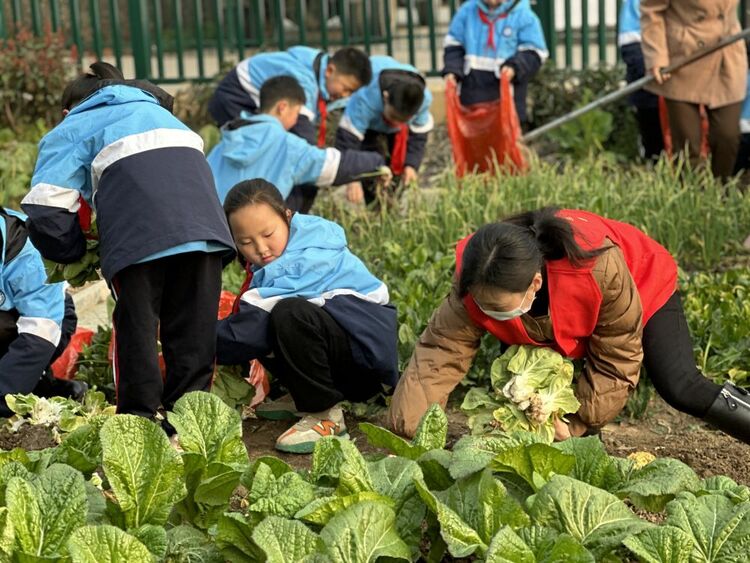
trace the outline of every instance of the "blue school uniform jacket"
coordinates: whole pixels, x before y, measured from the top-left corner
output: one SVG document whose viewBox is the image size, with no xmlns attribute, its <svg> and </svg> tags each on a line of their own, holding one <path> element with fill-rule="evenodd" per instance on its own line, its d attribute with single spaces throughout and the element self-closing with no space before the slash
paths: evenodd
<svg viewBox="0 0 750 563">
<path fill-rule="evenodd" d="M 510 66 L 515 70 L 514 87 L 514 101 L 521 121 L 526 119 L 525 99 L 528 82 L 548 57 L 548 52 L 540 20 L 533 11 L 528 0 L 522 0 L 513 6 L 513 0 L 507 0 L 492 11 L 480 0 L 470 0 L 461 5 L 451 22 L 444 43 L 444 64 L 443 75 L 454 74 L 461 83 L 460 95 L 463 106 L 499 98 L 499 72 L 502 66 Z M 486 18 L 491 23 L 485 23 L 482 18 Z"/>
<path fill-rule="evenodd" d="M 747 80 L 746 97 L 742 106 L 740 124 L 740 130 L 743 135 L 750 134 L 750 73 Z"/>
<path fill-rule="evenodd" d="M 401 63 L 389 56 L 371 56 L 373 78 L 369 85 L 358 90 L 350 97 L 338 126 L 335 146 L 340 149 L 359 149 L 368 131 L 387 134 L 395 133 L 399 130 L 390 126 L 383 120 L 383 100 L 382 93 L 388 80 L 417 80 L 424 86 L 424 100 L 418 111 L 409 121 L 409 135 L 405 165 L 418 169 L 423 157 L 428 132 L 432 130 L 434 123 L 430 110 L 432 96 L 423 78 L 415 67 Z"/>
<path fill-rule="evenodd" d="M 213 173 L 219 198 L 223 202 L 229 190 L 240 181 L 257 178 L 265 179 L 276 186 L 285 199 L 295 185 L 312 184 L 319 186 L 341 185 L 352 181 L 357 175 L 375 170 L 384 165 L 383 157 L 377 153 L 357 151 L 340 151 L 334 148 L 320 149 L 284 129 L 277 118 L 266 114 L 254 115 L 243 113 L 241 119 L 230 122 L 222 128 L 222 139 L 208 156 L 208 162 Z"/>
<path fill-rule="evenodd" d="M 63 338 L 63 325 L 66 315 L 65 283 L 46 284 L 47 275 L 41 256 L 28 238 L 24 214 L 0 208 L 0 312 L 6 319 L 15 318 L 17 336 L 10 342 L 6 353 L 0 357 L 0 398 L 9 393 L 30 393 L 50 363 L 54 353 Z M 70 312 L 67 316 L 72 318 L 72 328 L 68 332 L 75 331 L 75 313 L 70 300 Z M 65 334 L 66 340 L 71 334 Z"/>
<path fill-rule="evenodd" d="M 619 14 L 617 43 L 623 60 L 626 66 L 626 80 L 629 84 L 645 76 L 645 63 L 641 46 L 640 0 L 625 0 Z M 658 105 L 658 96 L 642 89 L 630 95 L 629 100 L 635 107 L 642 109 L 656 109 Z"/>
<path fill-rule="evenodd" d="M 296 214 L 291 219 L 289 240 L 285 250 L 279 258 L 261 268 L 255 268 L 250 288 L 241 296 L 239 311 L 218 323 L 217 342 L 217 363 L 222 364 L 241 364 L 253 359 L 265 359 L 272 351 L 268 333 L 268 325 L 271 312 L 279 300 L 292 297 L 301 297 L 322 308 L 349 334 L 355 363 L 359 368 L 378 377 L 382 383 L 394 386 L 398 379 L 397 358 L 397 317 L 395 308 L 389 304 L 388 287 L 369 272 L 366 267 L 348 248 L 344 231 L 339 225 L 316 216 Z"/>
<path fill-rule="evenodd" d="M 618 25 L 618 31 L 617 42 L 619 48 L 629 44 L 641 42 L 640 7 L 640 0 L 624 0 L 620 10 Z"/>
<path fill-rule="evenodd" d="M 281 75 L 291 76 L 295 78 L 305 92 L 306 102 L 302 109 L 297 127 L 302 137 L 314 144 L 315 138 L 315 130 L 313 125 L 320 117 L 317 107 L 319 95 L 327 102 L 329 98 L 325 83 L 325 71 L 328 64 L 329 55 L 317 49 L 301 46 L 296 46 L 282 52 L 262 53 L 243 60 L 222 80 L 209 103 L 209 111 L 220 126 L 231 120 L 239 117 L 242 111 L 257 113 L 260 106 L 259 94 L 261 86 L 270 78 Z"/>
<path fill-rule="evenodd" d="M 80 196 L 95 210 L 99 232 L 102 274 L 108 282 L 123 268 L 148 259 L 195 250 L 224 249 L 231 254 L 234 245 L 214 185 L 212 175 L 202 151 L 203 145 L 201 138 L 160 105 L 154 96 L 136 87 L 121 85 L 103 87 L 73 108 L 63 121 L 42 139 L 30 191 L 21 204 L 29 219 L 30 236 L 42 255 L 57 262 L 68 263 L 81 258 L 85 252 L 85 240 L 77 218 Z"/>
</svg>

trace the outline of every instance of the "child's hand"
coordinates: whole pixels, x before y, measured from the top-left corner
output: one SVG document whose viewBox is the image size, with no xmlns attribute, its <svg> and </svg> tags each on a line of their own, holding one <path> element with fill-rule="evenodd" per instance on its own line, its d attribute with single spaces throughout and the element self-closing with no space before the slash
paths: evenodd
<svg viewBox="0 0 750 563">
<path fill-rule="evenodd" d="M 410 166 L 406 166 L 402 174 L 401 178 L 404 185 L 408 185 L 417 182 L 418 178 L 418 173 L 414 168 Z"/>
<path fill-rule="evenodd" d="M 501 67 L 501 73 L 503 76 L 507 76 L 508 80 L 511 81 L 514 79 L 515 75 L 515 71 L 512 67 L 508 66 L 505 66 Z"/>
<path fill-rule="evenodd" d="M 444 75 L 444 79 L 446 83 L 451 83 L 456 84 L 457 80 L 457 78 L 455 74 L 451 73 Z"/>
<path fill-rule="evenodd" d="M 361 182 L 352 182 L 346 185 L 346 198 L 350 203 L 357 204 L 364 202 L 364 191 Z"/>
</svg>

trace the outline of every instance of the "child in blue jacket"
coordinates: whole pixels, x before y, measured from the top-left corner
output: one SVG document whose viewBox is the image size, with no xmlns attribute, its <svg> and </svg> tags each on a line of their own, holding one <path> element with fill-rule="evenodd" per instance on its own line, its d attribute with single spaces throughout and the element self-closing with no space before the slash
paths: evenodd
<svg viewBox="0 0 750 563">
<path fill-rule="evenodd" d="M 444 68 L 442 72 L 444 79 L 460 83 L 459 95 L 461 104 L 465 106 L 499 99 L 499 80 L 501 73 L 506 74 L 514 86 L 514 100 L 520 123 L 526 122 L 526 98 L 528 83 L 547 58 L 548 54 L 540 20 L 533 11 L 528 0 L 470 0 L 461 5 L 451 22 L 444 43 Z"/>
<path fill-rule="evenodd" d="M 395 307 L 389 305 L 388 287 L 370 273 L 362 262 L 349 251 L 343 228 L 320 217 L 292 213 L 286 208 L 278 190 L 264 179 L 241 182 L 228 193 L 224 206 L 237 248 L 249 265 L 249 276 L 236 313 L 219 322 L 217 336 L 217 360 L 219 364 L 243 364 L 257 358 L 288 390 L 291 395 L 258 407 L 257 414 L 266 418 L 302 418 L 278 438 L 276 446 L 279 450 L 296 453 L 310 453 L 319 438 L 346 434 L 346 425 L 339 403 L 344 400 L 364 401 L 382 391 L 382 383 L 393 387 L 397 380 L 397 319 Z"/>
<path fill-rule="evenodd" d="M 213 370 L 215 342 L 211 337 L 216 322 L 221 281 L 222 258 L 233 255 L 233 243 L 202 148 L 202 140 L 171 114 L 171 97 L 151 84 L 124 80 L 118 69 L 99 61 L 91 66 L 93 73 L 80 76 L 66 87 L 62 100 L 64 119 L 41 140 L 31 190 L 20 204 L 28 216 L 29 235 L 44 257 L 64 264 L 82 258 L 87 245 L 76 214 L 84 201 L 95 210 L 99 234 L 101 271 L 116 301 L 113 317 L 115 339 L 114 365 L 118 412 L 153 417 L 160 405 L 169 409 L 184 392 L 208 388 Z M 163 384 L 158 361 L 157 330 L 166 364 L 166 380 Z"/>
<path fill-rule="evenodd" d="M 394 176 L 400 176 L 404 185 L 418 180 L 418 170 L 424 156 L 428 133 L 432 130 L 434 123 L 430 110 L 432 98 L 424 79 L 414 66 L 401 63 L 389 56 L 371 56 L 373 79 L 367 86 L 357 91 L 348 101 L 337 130 L 335 146 L 342 151 L 348 149 L 378 151 L 381 137 L 385 137 L 390 155 L 389 164 Z M 375 182 L 365 182 L 363 195 L 368 203 L 375 199 Z"/>
<path fill-rule="evenodd" d="M 617 41 L 621 56 L 626 66 L 626 81 L 630 83 L 642 78 L 645 72 L 645 65 L 641 45 L 640 6 L 640 0 L 624 0 L 621 8 L 618 25 L 618 36 Z M 642 156 L 648 160 L 657 160 L 664 149 L 663 137 L 659 113 L 658 96 L 642 89 L 630 95 L 630 102 L 634 107 L 641 140 Z"/>
<path fill-rule="evenodd" d="M 277 76 L 266 81 L 260 89 L 260 114 L 254 116 L 243 111 L 241 118 L 225 124 L 222 130 L 222 139 L 207 157 L 214 176 L 220 200 L 224 201 L 228 191 L 240 181 L 252 178 L 261 178 L 273 184 L 287 201 L 294 185 L 313 184 L 320 187 L 346 184 L 362 173 L 377 171 L 384 163 L 382 156 L 371 152 L 339 150 L 334 148 L 322 149 L 309 144 L 288 131 L 294 124 L 305 102 L 305 92 L 293 76 Z"/>
<path fill-rule="evenodd" d="M 283 52 L 257 54 L 240 62 L 220 83 L 209 103 L 209 111 L 219 126 L 239 117 L 243 111 L 255 114 L 260 111 L 260 89 L 269 78 L 281 75 L 294 77 L 304 90 L 306 98 L 298 119 L 291 129 L 293 133 L 305 139 L 311 144 L 316 144 L 315 123 L 325 124 L 326 103 L 350 96 L 353 92 L 371 81 L 371 70 L 368 56 L 357 48 L 344 47 L 331 56 L 317 49 L 297 45 Z"/>
<path fill-rule="evenodd" d="M 17 393 L 32 393 L 47 397 L 56 395 L 80 398 L 87 387 L 81 382 L 57 380 L 51 375 L 50 364 L 63 352 L 76 328 L 77 320 L 72 299 L 66 293 L 64 283 L 46 284 L 47 275 L 41 256 L 31 243 L 25 223 L 26 217 L 20 213 L 0 207 L 0 416 L 5 417 L 13 415 L 5 401 L 5 395 Z"/>
</svg>

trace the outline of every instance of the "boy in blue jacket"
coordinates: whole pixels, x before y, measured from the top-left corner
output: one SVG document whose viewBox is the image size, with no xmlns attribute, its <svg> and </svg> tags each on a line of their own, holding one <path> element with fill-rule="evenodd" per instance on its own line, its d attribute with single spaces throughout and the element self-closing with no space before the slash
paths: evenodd
<svg viewBox="0 0 750 563">
<path fill-rule="evenodd" d="M 630 83 L 642 78 L 645 72 L 645 65 L 641 45 L 640 6 L 640 0 L 624 0 L 619 17 L 617 41 L 621 56 L 626 66 L 626 81 Z M 664 149 L 663 137 L 659 113 L 658 96 L 642 89 L 630 95 L 630 102 L 634 107 L 641 140 L 643 157 L 648 160 L 657 160 Z"/>
<path fill-rule="evenodd" d="M 367 55 L 358 49 L 350 47 L 342 48 L 331 56 L 317 49 L 297 45 L 283 52 L 257 54 L 240 62 L 220 83 L 209 103 L 209 111 L 219 126 L 240 117 L 242 110 L 256 115 L 260 110 L 260 89 L 269 78 L 282 75 L 294 77 L 305 91 L 305 101 L 297 120 L 290 129 L 293 133 L 320 147 L 325 146 L 316 137 L 314 123 L 321 124 L 322 141 L 325 137 L 326 103 L 350 96 L 353 92 L 371 81 L 371 67 Z"/>
<path fill-rule="evenodd" d="M 80 398 L 87 387 L 81 382 L 57 380 L 51 375 L 50 364 L 63 352 L 76 328 L 77 320 L 72 299 L 65 293 L 65 283 L 46 284 L 47 275 L 41 256 L 31 243 L 25 223 L 26 217 L 20 213 L 0 207 L 0 416 L 7 417 L 12 415 L 5 401 L 6 395 L 17 393 L 33 393 L 47 397 L 56 395 Z"/>
<path fill-rule="evenodd" d="M 96 210 L 102 275 L 109 285 L 116 302 L 113 317 L 115 340 L 114 365 L 118 412 L 154 417 L 160 405 L 168 409 L 187 391 L 208 389 L 214 368 L 215 342 L 209 336 L 215 327 L 221 282 L 222 258 L 234 255 L 234 246 L 202 148 L 202 139 L 171 114 L 171 97 L 151 84 L 124 80 L 118 69 L 100 61 L 91 65 L 92 74 L 81 75 L 66 87 L 62 99 L 64 119 L 41 140 L 30 193 L 20 203 L 27 214 L 30 238 L 45 258 L 68 264 L 82 258 L 87 245 L 76 214 L 84 202 Z M 157 335 L 160 339 L 166 366 L 166 382 L 162 382 L 158 361 Z"/>
<path fill-rule="evenodd" d="M 335 147 L 341 150 L 347 149 L 377 151 L 380 145 L 380 138 L 385 137 L 390 155 L 389 164 L 394 176 L 400 176 L 404 185 L 418 180 L 418 170 L 424 156 L 428 133 L 432 130 L 434 123 L 430 110 L 432 98 L 424 79 L 413 66 L 401 63 L 389 56 L 371 56 L 373 79 L 368 85 L 354 93 L 347 104 L 337 129 Z M 370 202 L 375 199 L 375 182 L 363 182 L 365 201 Z"/>
<path fill-rule="evenodd" d="M 528 83 L 547 58 L 548 54 L 540 20 L 533 11 L 528 0 L 470 0 L 461 5 L 451 22 L 444 43 L 444 68 L 442 72 L 444 79 L 460 83 L 459 95 L 461 104 L 465 106 L 499 99 L 499 80 L 501 73 L 507 75 L 514 87 L 514 100 L 520 123 L 526 122 L 526 98 Z"/>
<path fill-rule="evenodd" d="M 309 144 L 288 131 L 294 124 L 305 102 L 305 92 L 294 77 L 288 76 L 278 76 L 265 81 L 260 91 L 260 114 L 254 115 L 243 112 L 241 118 L 227 123 L 222 129 L 222 139 L 207 157 L 214 177 L 221 202 L 231 188 L 240 181 L 252 178 L 262 178 L 275 186 L 287 201 L 294 185 L 313 184 L 320 187 L 347 184 L 360 174 L 376 171 L 385 164 L 383 158 L 377 153 L 329 148 L 321 149 Z"/>
</svg>

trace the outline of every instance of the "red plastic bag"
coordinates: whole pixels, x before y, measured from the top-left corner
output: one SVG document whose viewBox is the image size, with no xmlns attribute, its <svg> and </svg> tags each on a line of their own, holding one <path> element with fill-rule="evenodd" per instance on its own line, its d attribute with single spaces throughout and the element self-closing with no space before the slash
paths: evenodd
<svg viewBox="0 0 750 563">
<path fill-rule="evenodd" d="M 74 378 L 77 370 L 77 360 L 84 347 L 91 344 L 94 332 L 88 329 L 82 328 L 77 328 L 66 348 L 63 352 L 51 366 L 54 377 L 61 379 L 69 380 Z"/>
<path fill-rule="evenodd" d="M 222 320 L 228 316 L 233 312 L 233 309 L 237 296 L 231 292 L 223 289 L 220 295 L 219 305 L 218 320 Z"/>
<path fill-rule="evenodd" d="M 670 157 L 673 155 L 673 146 L 668 113 L 666 102 L 663 96 L 658 97 L 659 116 L 663 139 L 665 153 Z M 709 126 L 707 113 L 704 106 L 700 105 L 701 127 L 701 143 L 700 156 L 705 159 L 710 153 L 710 148 L 708 140 Z"/>
<path fill-rule="evenodd" d="M 510 82 L 506 76 L 501 76 L 500 85 L 500 100 L 481 103 L 467 107 L 461 106 L 455 82 L 448 82 L 446 86 L 446 114 L 449 137 L 450 137 L 457 176 L 461 177 L 470 172 L 496 172 L 495 167 L 496 162 L 506 171 L 518 172 L 526 170 L 527 164 L 518 144 L 521 133 L 520 123 L 515 108 Z"/>
</svg>

